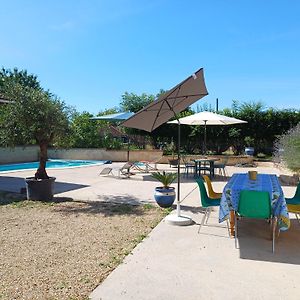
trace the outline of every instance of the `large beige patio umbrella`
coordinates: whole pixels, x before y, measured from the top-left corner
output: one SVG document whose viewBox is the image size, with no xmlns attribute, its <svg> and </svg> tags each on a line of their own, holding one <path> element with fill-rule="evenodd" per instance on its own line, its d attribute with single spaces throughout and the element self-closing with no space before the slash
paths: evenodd
<svg viewBox="0 0 300 300">
<path fill-rule="evenodd" d="M 204 80 L 203 67 L 196 72 L 167 92 L 159 97 L 157 100 L 149 104 L 127 120 L 122 123 L 123 126 L 144 130 L 150 132 L 166 122 L 171 118 L 176 116 L 176 114 L 182 111 L 195 102 L 208 94 Z M 177 216 L 169 215 L 169 222 L 178 225 L 186 225 L 191 224 L 192 220 L 188 217 L 181 215 L 180 210 L 180 165 L 178 164 L 177 172 L 178 176 L 177 201 Z M 178 162 L 180 161 L 180 126 L 178 126 Z"/>
<path fill-rule="evenodd" d="M 219 114 L 211 112 L 204 111 L 199 113 L 198 113 L 184 117 L 179 119 L 180 124 L 191 125 L 203 125 L 205 126 L 204 135 L 204 152 L 206 155 L 206 126 L 209 125 L 230 125 L 243 123 L 247 123 L 247 121 L 245 121 L 238 119 Z M 175 120 L 167 123 L 173 123 L 177 124 L 178 122 L 179 121 Z"/>
</svg>

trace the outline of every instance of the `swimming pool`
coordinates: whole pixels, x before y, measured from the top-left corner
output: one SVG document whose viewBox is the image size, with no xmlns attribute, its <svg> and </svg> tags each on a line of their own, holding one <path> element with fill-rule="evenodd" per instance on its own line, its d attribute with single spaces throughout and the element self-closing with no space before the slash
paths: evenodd
<svg viewBox="0 0 300 300">
<path fill-rule="evenodd" d="M 107 161 L 99 160 L 71 160 L 53 159 L 49 159 L 46 164 L 46 168 L 64 168 L 79 167 L 95 165 L 101 165 L 107 163 Z M 33 169 L 37 169 L 39 164 L 39 162 L 26 162 L 28 163 L 24 163 L 10 164 L 0 165 L 0 172 L 12 171 L 16 171 Z"/>
</svg>

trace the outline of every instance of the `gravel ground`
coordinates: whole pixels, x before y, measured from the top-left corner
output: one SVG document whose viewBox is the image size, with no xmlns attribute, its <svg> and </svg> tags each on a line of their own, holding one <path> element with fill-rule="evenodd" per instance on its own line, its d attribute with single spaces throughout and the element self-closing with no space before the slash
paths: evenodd
<svg viewBox="0 0 300 300">
<path fill-rule="evenodd" d="M 162 218 L 166 212 L 158 208 L 149 205 L 141 206 L 133 206 L 99 202 L 71 201 L 62 198 L 60 202 L 46 203 L 27 201 L 13 202 L 8 196 L 0 193 L 0 299 L 44 299 L 88 299 L 88 296 L 97 285 L 105 279 L 108 275 L 123 259 L 151 230 Z"/>
</svg>

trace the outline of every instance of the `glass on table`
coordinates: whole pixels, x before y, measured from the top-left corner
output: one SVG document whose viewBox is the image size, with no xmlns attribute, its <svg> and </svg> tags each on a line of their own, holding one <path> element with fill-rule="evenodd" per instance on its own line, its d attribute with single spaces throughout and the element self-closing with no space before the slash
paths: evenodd
<svg viewBox="0 0 300 300">
<path fill-rule="evenodd" d="M 250 180 L 256 180 L 257 178 L 257 171 L 248 171 L 248 175 Z"/>
</svg>

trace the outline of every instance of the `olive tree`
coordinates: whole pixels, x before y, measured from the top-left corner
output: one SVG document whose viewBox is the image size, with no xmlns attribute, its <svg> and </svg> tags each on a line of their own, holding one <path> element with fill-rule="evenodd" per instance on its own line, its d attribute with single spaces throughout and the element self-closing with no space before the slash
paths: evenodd
<svg viewBox="0 0 300 300">
<path fill-rule="evenodd" d="M 56 138 L 62 138 L 67 135 L 69 128 L 69 108 L 55 96 L 48 91 L 43 90 L 37 80 L 36 76 L 27 74 L 27 72 L 21 71 L 20 72 L 15 69 L 14 71 L 2 71 L 0 74 L 1 83 L 0 84 L 0 94 L 6 99 L 14 100 L 12 104 L 2 105 L 0 117 L 0 141 L 2 145 L 12 147 L 19 145 L 38 144 L 40 149 L 39 166 L 35 174 L 35 179 L 44 179 L 49 178 L 46 171 L 47 151 L 49 145 L 54 142 Z M 23 80 L 29 77 L 27 82 Z"/>
</svg>

